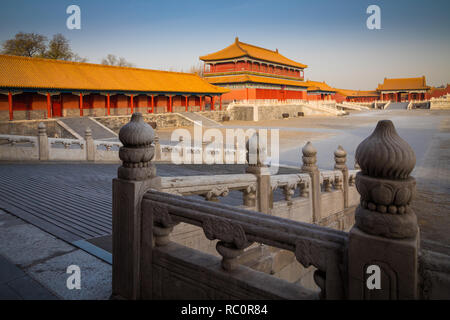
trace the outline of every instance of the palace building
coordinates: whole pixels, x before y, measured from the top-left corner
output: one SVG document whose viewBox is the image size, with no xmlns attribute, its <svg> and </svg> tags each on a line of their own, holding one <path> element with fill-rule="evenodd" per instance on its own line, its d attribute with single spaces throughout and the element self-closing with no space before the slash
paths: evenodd
<svg viewBox="0 0 450 320">
<path fill-rule="evenodd" d="M 274 100 L 301 99 L 307 99 L 307 92 L 308 86 L 304 81 L 304 70 L 308 66 L 303 64 L 289 59 L 280 54 L 277 49 L 271 50 L 241 42 L 236 38 L 234 43 L 220 51 L 199 57 L 204 63 L 204 77 L 209 83 L 230 89 L 232 91 L 223 95 L 223 100 L 229 102 L 235 100 L 274 99 Z"/>
<path fill-rule="evenodd" d="M 146 113 L 175 112 L 186 111 L 200 111 L 206 108 L 211 110 L 222 108 L 222 95 L 230 90 L 221 87 L 215 86 L 194 74 L 102 65 L 97 64 L 73 62 L 16 56 L 0 55 L 0 120 L 29 119 L 88 115 L 93 116 L 116 115 L 131 114 L 135 111 Z"/>
<path fill-rule="evenodd" d="M 378 85 L 377 90 L 379 94 L 381 100 L 390 100 L 396 102 L 408 101 L 413 100 L 424 100 L 428 91 L 430 90 L 430 87 L 426 85 L 426 81 L 425 76 L 415 78 L 398 78 L 392 79 L 384 78 L 384 82 Z"/>
<path fill-rule="evenodd" d="M 331 100 L 334 96 L 336 93 L 336 89 L 333 88 L 324 82 L 311 81 L 309 80 L 304 82 L 304 83 L 307 87 L 307 99 L 310 100 Z"/>
<path fill-rule="evenodd" d="M 335 89 L 336 91 L 334 98 L 338 103 L 345 101 L 350 102 L 373 102 L 379 100 L 379 94 L 377 91 L 373 91 L 367 90 L 369 91 L 357 90 Z"/>
</svg>

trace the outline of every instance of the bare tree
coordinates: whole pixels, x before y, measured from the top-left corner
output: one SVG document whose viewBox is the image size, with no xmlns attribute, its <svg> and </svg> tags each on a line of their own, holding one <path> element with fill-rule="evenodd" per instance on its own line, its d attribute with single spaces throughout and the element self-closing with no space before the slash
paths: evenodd
<svg viewBox="0 0 450 320">
<path fill-rule="evenodd" d="M 7 54 L 12 55 L 32 57 L 42 56 L 45 53 L 47 37 L 34 33 L 28 33 L 18 32 L 13 39 L 6 40 L 2 45 L 3 47 L 2 54 Z"/>
<path fill-rule="evenodd" d="M 55 34 L 47 47 L 47 38 L 42 35 L 34 33 L 26 33 L 20 32 L 15 35 L 14 39 L 6 40 L 3 44 L 3 49 L 0 53 L 5 54 L 32 57 L 42 57 L 50 59 L 64 60 L 82 62 L 86 62 L 88 58 L 83 58 L 75 53 L 73 53 L 70 47 L 69 40 L 65 38 L 62 34 Z"/>
<path fill-rule="evenodd" d="M 45 58 L 61 60 L 69 60 L 69 61 L 73 59 L 74 55 L 70 48 L 69 41 L 61 34 L 56 34 L 49 43 L 48 48 L 43 55 Z"/>
<path fill-rule="evenodd" d="M 118 57 L 112 54 L 108 54 L 107 57 L 102 59 L 102 64 L 106 65 L 117 66 L 130 67 L 134 67 L 134 64 L 130 62 L 129 62 L 123 57 Z"/>
<path fill-rule="evenodd" d="M 189 70 L 189 73 L 197 74 L 198 76 L 203 77 L 203 68 L 202 63 L 198 63 L 196 64 L 191 66 Z"/>
</svg>

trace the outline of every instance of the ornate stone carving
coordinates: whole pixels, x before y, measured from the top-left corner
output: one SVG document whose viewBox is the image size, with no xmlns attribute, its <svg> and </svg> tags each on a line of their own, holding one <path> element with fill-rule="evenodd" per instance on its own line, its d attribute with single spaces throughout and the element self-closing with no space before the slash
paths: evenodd
<svg viewBox="0 0 450 320">
<path fill-rule="evenodd" d="M 47 135 L 47 132 L 45 124 L 42 122 L 40 122 L 38 126 L 38 135 L 40 136 Z"/>
<path fill-rule="evenodd" d="M 334 153 L 335 163 L 334 169 L 338 170 L 342 170 L 347 169 L 346 162 L 347 153 L 340 144 L 337 149 Z"/>
<path fill-rule="evenodd" d="M 297 188 L 297 183 L 289 183 L 283 187 L 284 194 L 285 198 L 285 200 L 290 201 L 295 193 L 295 189 Z"/>
<path fill-rule="evenodd" d="M 170 241 L 170 233 L 172 232 L 173 228 L 178 222 L 174 222 L 168 211 L 167 206 L 163 205 L 158 205 L 154 204 L 152 208 L 153 219 L 154 223 L 153 230 L 153 234 L 155 241 L 155 245 L 160 246 L 167 245 Z"/>
<path fill-rule="evenodd" d="M 416 159 L 414 152 L 407 142 L 402 139 L 397 133 L 393 124 L 390 120 L 380 120 L 373 133 L 367 138 L 359 144 L 356 151 L 355 158 L 361 169 L 362 174 L 377 178 L 383 178 L 399 180 L 400 179 L 407 179 L 414 168 Z"/>
<path fill-rule="evenodd" d="M 332 298 L 339 298 L 342 294 L 343 285 L 339 267 L 339 263 L 341 259 L 340 255 L 342 254 L 340 247 L 338 245 L 317 239 L 304 238 L 296 241 L 295 252 L 296 259 L 305 267 L 313 266 L 317 268 L 314 274 L 314 279 L 316 283 L 321 289 L 321 298 L 328 296 Z M 327 288 L 333 291 L 331 292 L 326 292 Z M 326 285 L 328 281 L 330 285 Z"/>
<path fill-rule="evenodd" d="M 356 187 L 361 196 L 361 202 L 356 211 L 356 227 L 370 234 L 384 236 L 390 238 L 409 238 L 415 236 L 417 232 L 417 218 L 410 206 L 415 193 L 415 179 L 409 176 L 415 165 L 415 157 L 414 152 L 406 142 L 399 137 L 391 121 L 387 120 L 378 121 L 377 126 L 373 133 L 358 146 L 355 157 L 361 168 L 356 177 Z"/>
<path fill-rule="evenodd" d="M 131 118 L 131 121 L 121 128 L 119 134 L 119 138 L 123 145 L 119 150 L 119 158 L 123 161 L 121 166 L 118 170 L 118 177 L 122 179 L 131 180 L 144 180 L 150 178 L 156 174 L 155 170 L 151 162 L 154 156 L 154 148 L 152 144 L 155 135 L 151 126 L 144 121 L 141 113 L 134 113 Z"/>
<path fill-rule="evenodd" d="M 208 217 L 203 221 L 202 225 L 205 235 L 209 240 L 213 240 L 217 239 L 221 240 L 225 242 L 234 244 L 236 248 L 241 249 L 245 247 L 248 243 L 245 233 L 243 229 L 240 225 L 226 219 L 218 218 L 214 218 Z"/>
<path fill-rule="evenodd" d="M 159 205 L 155 205 L 152 207 L 152 211 L 154 222 L 160 225 L 165 228 L 172 227 L 178 223 L 174 222 L 170 214 L 169 214 L 167 206 Z"/>
<path fill-rule="evenodd" d="M 244 250 L 236 248 L 233 244 L 227 243 L 223 241 L 219 241 L 216 245 L 216 248 L 218 252 L 222 257 L 222 266 L 225 270 L 230 271 L 234 270 L 239 263 L 238 262 L 237 258 L 242 254 Z"/>
<path fill-rule="evenodd" d="M 204 195 L 205 199 L 209 201 L 218 201 L 218 197 L 222 196 L 223 197 L 227 196 L 229 194 L 229 190 L 227 187 L 223 187 L 219 186 L 220 187 L 216 187 L 209 191 Z"/>
<path fill-rule="evenodd" d="M 331 192 L 331 182 L 332 182 L 330 177 L 327 177 L 323 178 L 323 186 L 324 192 Z"/>
<path fill-rule="evenodd" d="M 251 185 L 244 189 L 243 191 L 244 195 L 243 196 L 243 201 L 245 206 L 254 207 L 256 204 L 256 185 Z"/>
<path fill-rule="evenodd" d="M 310 184 L 306 181 L 300 183 L 300 196 L 303 197 L 308 198 L 309 196 L 309 188 Z"/>
<path fill-rule="evenodd" d="M 318 168 L 316 164 L 317 160 L 316 155 L 317 155 L 317 151 L 314 147 L 310 141 L 308 141 L 306 145 L 302 148 L 302 159 L 303 163 L 302 167 L 302 171 L 306 172 L 310 172 Z"/>
</svg>

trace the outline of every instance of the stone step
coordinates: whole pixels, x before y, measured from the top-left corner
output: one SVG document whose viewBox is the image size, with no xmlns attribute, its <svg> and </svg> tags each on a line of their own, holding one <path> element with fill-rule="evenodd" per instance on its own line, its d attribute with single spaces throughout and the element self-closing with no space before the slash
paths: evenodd
<svg viewBox="0 0 450 320">
<path fill-rule="evenodd" d="M 65 124 L 78 134 L 79 136 L 84 137 L 86 129 L 90 128 L 92 132 L 92 136 L 94 140 L 98 140 L 111 139 L 117 138 L 117 135 L 93 119 L 88 117 L 77 117 L 73 118 L 64 118 L 58 119 Z"/>
<path fill-rule="evenodd" d="M 181 112 L 180 114 L 189 120 L 190 120 L 195 123 L 202 123 L 202 126 L 207 127 L 220 127 L 223 125 L 215 121 L 197 113 L 191 112 Z"/>
</svg>

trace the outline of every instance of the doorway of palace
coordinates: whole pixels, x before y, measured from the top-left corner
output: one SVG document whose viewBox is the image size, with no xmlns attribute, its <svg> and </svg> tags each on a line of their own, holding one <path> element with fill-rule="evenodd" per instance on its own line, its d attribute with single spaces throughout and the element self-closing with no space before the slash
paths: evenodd
<svg viewBox="0 0 450 320">
<path fill-rule="evenodd" d="M 55 117 L 62 117 L 62 106 L 61 95 L 54 95 L 51 97 L 52 107 L 52 116 Z"/>
</svg>

